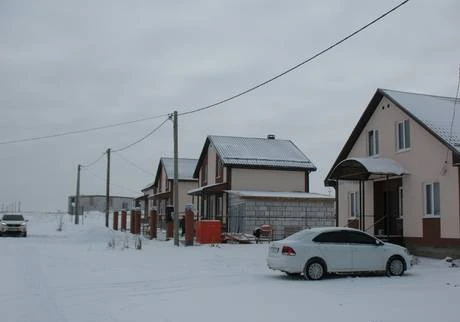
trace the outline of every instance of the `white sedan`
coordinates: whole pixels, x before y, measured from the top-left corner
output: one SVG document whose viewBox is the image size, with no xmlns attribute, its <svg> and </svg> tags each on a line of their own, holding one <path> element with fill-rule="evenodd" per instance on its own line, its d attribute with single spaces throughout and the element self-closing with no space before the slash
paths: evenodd
<svg viewBox="0 0 460 322">
<path fill-rule="evenodd" d="M 307 279 L 320 280 L 328 273 L 377 272 L 385 272 L 389 275 L 400 276 L 411 267 L 411 256 L 406 248 L 398 245 L 384 242 L 362 231 L 350 228 L 336 227 L 323 227 L 302 230 L 282 240 L 272 242 L 269 246 L 267 260 L 267 264 L 270 269 L 282 271 L 289 275 L 296 275 L 303 274 Z"/>
</svg>

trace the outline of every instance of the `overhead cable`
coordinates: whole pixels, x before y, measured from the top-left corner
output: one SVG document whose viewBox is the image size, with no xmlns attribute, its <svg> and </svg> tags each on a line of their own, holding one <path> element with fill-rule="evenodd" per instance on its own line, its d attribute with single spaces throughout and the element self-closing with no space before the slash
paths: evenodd
<svg viewBox="0 0 460 322">
<path fill-rule="evenodd" d="M 72 131 L 63 132 L 42 136 L 31 137 L 27 138 L 11 140 L 3 141 L 0 142 L 0 145 L 12 144 L 17 143 L 27 142 L 58 137 L 84 133 L 89 132 L 95 131 L 127 125 L 145 121 L 150 120 L 161 118 L 170 115 L 168 114 L 159 115 L 128 121 L 112 124 L 96 127 L 78 130 Z"/>
<path fill-rule="evenodd" d="M 158 130 L 170 119 L 168 114 L 168 118 L 167 118 L 159 125 L 151 131 L 141 138 L 136 141 L 121 148 L 117 149 L 113 149 L 112 152 L 117 153 L 115 152 L 120 152 L 129 148 L 141 142 L 147 138 Z"/>
<path fill-rule="evenodd" d="M 237 98 L 253 91 L 268 84 L 281 77 L 291 72 L 309 62 L 320 56 L 330 50 L 346 41 L 385 17 L 386 16 L 395 11 L 408 2 L 410 0 L 406 0 L 401 3 L 378 17 L 352 33 L 331 45 L 325 49 L 296 65 L 269 79 L 250 88 L 232 96 L 228 98 L 219 101 L 210 105 L 198 108 L 192 109 L 192 110 L 180 113 L 177 115 L 185 115 L 194 113 L 209 109 L 217 106 Z"/>
</svg>

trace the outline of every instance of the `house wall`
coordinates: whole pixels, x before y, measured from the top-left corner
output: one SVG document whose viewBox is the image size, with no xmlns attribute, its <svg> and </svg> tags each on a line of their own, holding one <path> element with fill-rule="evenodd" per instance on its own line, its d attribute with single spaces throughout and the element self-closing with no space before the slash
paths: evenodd
<svg viewBox="0 0 460 322">
<path fill-rule="evenodd" d="M 321 199 L 300 199 L 278 198 L 242 198 L 234 194 L 229 194 L 229 203 L 228 232 L 251 233 L 255 228 L 265 224 L 270 224 L 273 228 L 273 239 L 276 240 L 282 239 L 295 232 L 310 227 L 335 226 L 335 198 Z"/>
<path fill-rule="evenodd" d="M 185 210 L 185 206 L 188 204 L 192 204 L 192 196 L 188 195 L 187 192 L 198 187 L 198 182 L 194 181 L 179 181 L 178 185 L 179 191 L 179 213 L 183 213 Z"/>
<path fill-rule="evenodd" d="M 242 169 L 232 168 L 232 190 L 243 190 L 266 191 L 272 191 L 305 192 L 305 171 L 291 171 L 273 170 L 251 169 Z"/>
<path fill-rule="evenodd" d="M 403 194 L 403 224 L 405 237 L 423 237 L 424 199 L 423 184 L 427 182 L 440 182 L 441 211 L 440 222 L 440 238 L 460 238 L 458 169 L 452 166 L 452 153 L 413 119 L 410 119 L 410 126 L 411 148 L 403 152 L 396 152 L 396 122 L 409 118 L 404 112 L 390 102 L 387 98 L 383 98 L 347 157 L 367 157 L 367 139 L 368 131 L 375 129 L 379 131 L 379 157 L 392 159 L 400 163 L 410 174 L 402 176 Z M 355 187 L 339 182 L 339 224 L 343 223 L 348 212 L 347 206 L 348 194 Z M 366 185 L 366 209 L 373 217 L 373 182 L 369 181 Z M 448 159 L 445 174 L 441 171 L 445 163 L 446 155 Z"/>
</svg>

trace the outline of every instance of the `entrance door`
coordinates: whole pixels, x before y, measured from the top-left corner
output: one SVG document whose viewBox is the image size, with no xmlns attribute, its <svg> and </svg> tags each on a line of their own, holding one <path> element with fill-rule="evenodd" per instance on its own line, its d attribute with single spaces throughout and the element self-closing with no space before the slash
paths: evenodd
<svg viewBox="0 0 460 322">
<path fill-rule="evenodd" d="M 402 221 L 400 217 L 400 197 L 401 193 L 400 188 L 402 185 L 402 178 L 379 181 L 374 181 L 374 234 L 378 236 L 402 236 L 403 232 Z"/>
</svg>

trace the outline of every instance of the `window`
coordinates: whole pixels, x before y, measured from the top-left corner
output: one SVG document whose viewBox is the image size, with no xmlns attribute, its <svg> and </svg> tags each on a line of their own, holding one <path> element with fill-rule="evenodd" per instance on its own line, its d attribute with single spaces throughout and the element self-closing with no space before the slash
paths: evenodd
<svg viewBox="0 0 460 322">
<path fill-rule="evenodd" d="M 378 130 L 372 130 L 368 132 L 368 156 L 377 156 L 379 153 L 379 134 Z"/>
<path fill-rule="evenodd" d="M 364 233 L 358 232 L 348 232 L 348 237 L 349 243 L 355 244 L 359 244 L 376 245 L 377 242 L 376 239 Z"/>
<path fill-rule="evenodd" d="M 345 231 L 333 231 L 329 232 L 321 233 L 313 239 L 314 242 L 325 243 L 348 243 L 348 239 Z"/>
<path fill-rule="evenodd" d="M 359 194 L 356 190 L 356 192 L 351 192 L 349 195 L 349 204 L 350 208 L 349 209 L 349 213 L 350 217 L 359 217 L 360 213 L 360 201 Z"/>
<path fill-rule="evenodd" d="M 201 185 L 204 186 L 207 184 L 208 168 L 207 162 L 208 162 L 207 158 L 208 157 L 204 158 L 203 163 L 201 169 Z"/>
<path fill-rule="evenodd" d="M 440 193 L 439 184 L 438 182 L 435 182 L 431 183 L 426 183 L 424 186 L 424 191 L 425 215 L 430 216 L 440 216 Z"/>
<path fill-rule="evenodd" d="M 223 174 L 223 165 L 221 160 L 217 155 L 216 158 L 216 178 L 222 178 Z"/>
<path fill-rule="evenodd" d="M 398 122 L 397 125 L 397 150 L 402 150 L 409 149 L 410 147 L 410 131 L 409 120 L 403 120 L 405 121 Z"/>
</svg>

